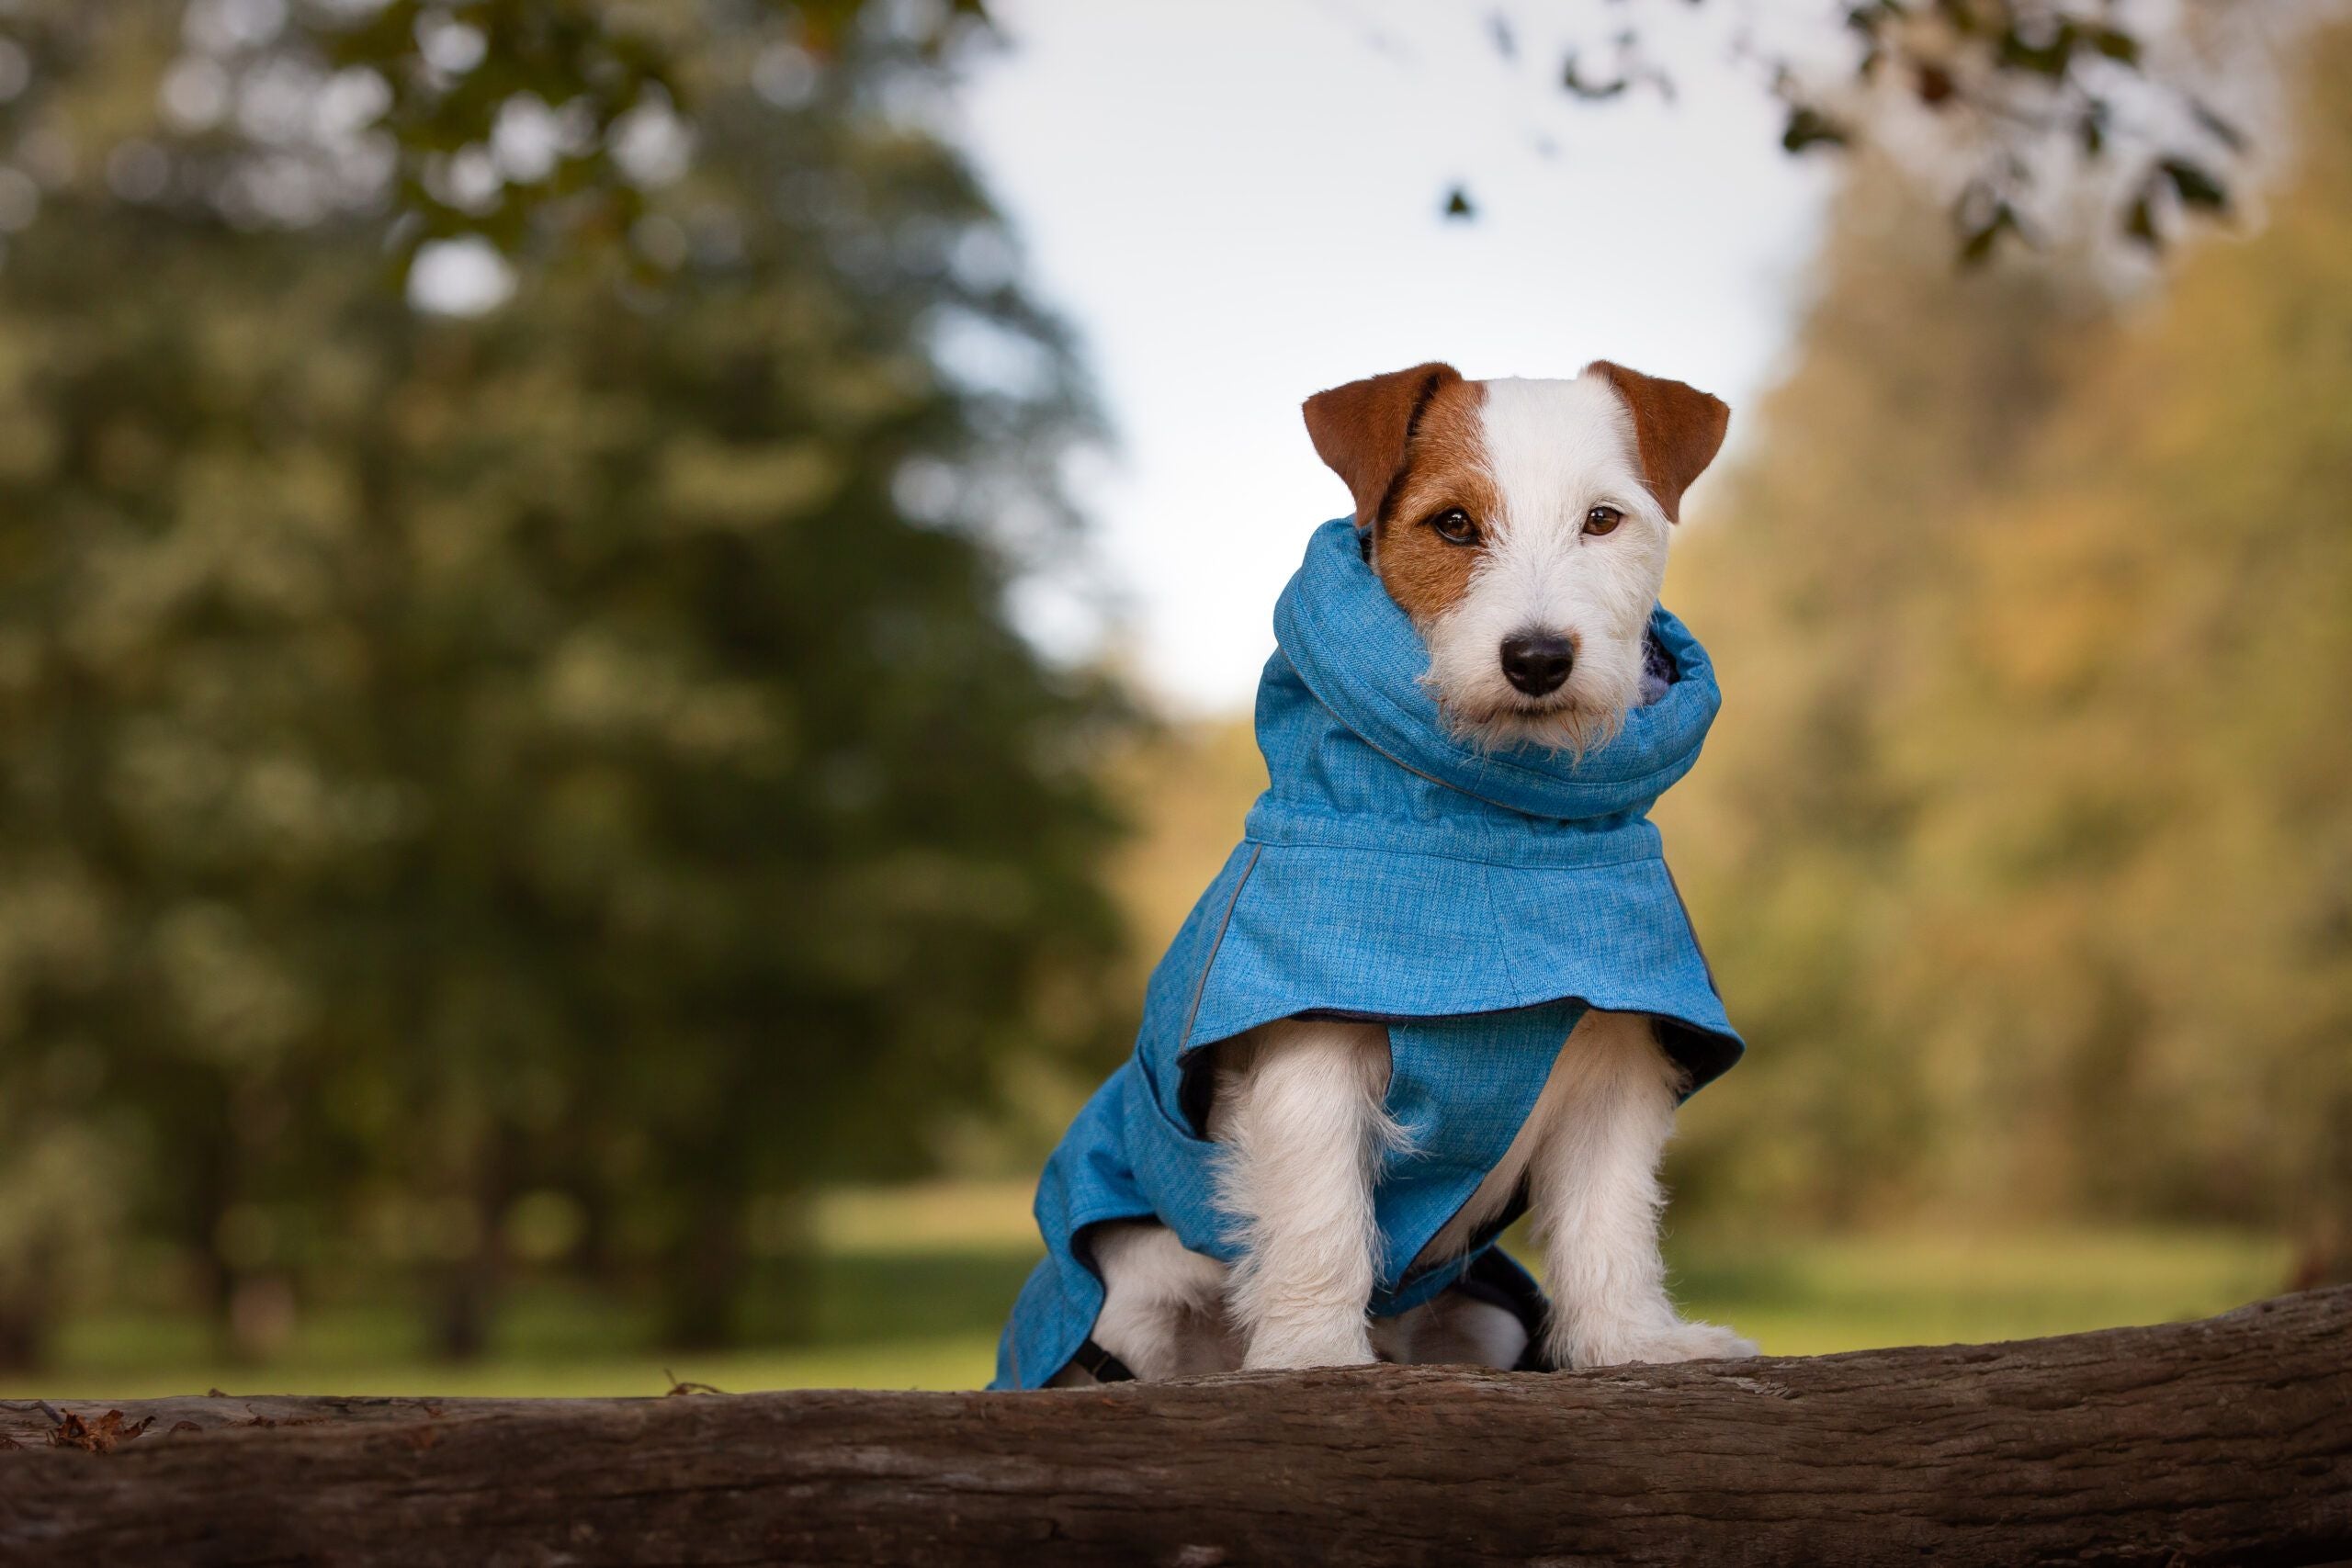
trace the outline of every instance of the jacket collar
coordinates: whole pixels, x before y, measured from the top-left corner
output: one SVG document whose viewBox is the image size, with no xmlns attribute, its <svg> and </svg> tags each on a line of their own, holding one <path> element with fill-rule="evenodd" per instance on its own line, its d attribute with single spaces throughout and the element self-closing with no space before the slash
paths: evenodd
<svg viewBox="0 0 2352 1568">
<path fill-rule="evenodd" d="M 1281 649 L 1316 700 L 1340 724 L 1398 766 L 1476 799 L 1529 816 L 1557 819 L 1592 818 L 1642 811 L 1692 767 L 1722 701 L 1711 662 L 1696 638 L 1663 607 L 1654 609 L 1649 630 L 1675 666 L 1676 677 L 1657 702 L 1630 711 L 1620 732 L 1608 745 L 1577 759 L 1531 747 L 1484 750 L 1452 737 L 1423 682 L 1430 661 L 1421 638 L 1366 562 L 1351 519 L 1339 519 L 1320 526 L 1310 539 L 1305 560 L 1276 604 L 1275 628 Z"/>
</svg>

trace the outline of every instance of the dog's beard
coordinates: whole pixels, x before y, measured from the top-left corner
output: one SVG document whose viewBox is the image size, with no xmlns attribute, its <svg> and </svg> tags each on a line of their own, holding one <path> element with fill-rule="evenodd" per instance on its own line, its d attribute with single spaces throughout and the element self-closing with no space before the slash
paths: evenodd
<svg viewBox="0 0 2352 1568">
<path fill-rule="evenodd" d="M 1485 751 L 1524 746 L 1565 753 L 1575 761 L 1607 745 L 1622 729 L 1628 704 L 1590 701 L 1570 692 L 1542 699 L 1502 700 L 1484 698 L 1467 702 L 1452 699 L 1432 677 L 1429 682 L 1451 736 Z"/>
<path fill-rule="evenodd" d="M 1451 639 L 1442 631 L 1432 638 L 1432 663 L 1424 680 L 1453 738 L 1486 751 L 1521 746 L 1565 753 L 1576 761 L 1614 739 L 1641 692 L 1641 655 L 1637 648 L 1620 648 L 1611 640 L 1588 638 L 1577 665 L 1561 689 L 1537 698 L 1510 686 L 1484 635 L 1474 642 Z"/>
</svg>

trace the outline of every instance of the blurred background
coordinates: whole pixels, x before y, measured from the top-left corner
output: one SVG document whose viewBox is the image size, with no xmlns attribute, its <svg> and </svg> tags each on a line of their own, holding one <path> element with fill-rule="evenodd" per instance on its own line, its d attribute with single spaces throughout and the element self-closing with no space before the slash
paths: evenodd
<svg viewBox="0 0 2352 1568">
<path fill-rule="evenodd" d="M 1713 649 L 1728 700 L 1705 761 L 1657 814 L 1749 1058 L 1690 1106 L 1672 1156 L 1671 1258 L 1684 1301 L 1789 1354 L 2198 1315 L 2352 1269 L 2352 39 L 2333 7 L 2284 1 L 1911 0 L 1907 3 L 916 0 L 0 0 L 0 1392 L 658 1393 L 673 1383 L 974 1386 L 1033 1258 L 1029 1185 L 1069 1112 L 1126 1048 L 1147 968 L 1228 849 L 1261 778 L 1246 716 L 1277 590 L 1342 490 L 1314 460 L 1295 411 L 1314 389 L 1434 356 L 1474 375 L 1563 374 L 1606 355 L 1731 400 L 1735 440 L 1688 510 L 1667 597 Z"/>
</svg>

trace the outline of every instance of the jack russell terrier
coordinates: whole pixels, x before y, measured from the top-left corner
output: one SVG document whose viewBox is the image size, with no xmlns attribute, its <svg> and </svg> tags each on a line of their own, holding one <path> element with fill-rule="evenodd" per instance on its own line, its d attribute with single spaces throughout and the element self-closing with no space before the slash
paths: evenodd
<svg viewBox="0 0 2352 1568">
<path fill-rule="evenodd" d="M 1722 445 L 1728 409 L 1691 387 L 1597 362 L 1574 379 L 1469 380 L 1434 363 L 1318 392 L 1303 410 L 1316 451 L 1349 487 L 1354 514 L 1322 526 L 1280 602 L 1255 719 L 1272 784 L 1249 814 L 1242 840 L 1154 971 L 1135 1055 L 1092 1096 L 1046 1168 L 1036 1206 L 1048 1254 L 1025 1285 L 1001 1341 L 996 1386 L 1013 1388 L 1393 1360 L 1544 1369 L 1752 1355 L 1750 1342 L 1676 1312 L 1658 1250 L 1659 1161 L 1679 1102 L 1741 1054 L 1645 814 L 1693 762 L 1721 699 L 1705 650 L 1657 602 L 1679 502 Z M 1494 1241 L 1528 1212 L 1544 1263 L 1543 1291 Z"/>
</svg>

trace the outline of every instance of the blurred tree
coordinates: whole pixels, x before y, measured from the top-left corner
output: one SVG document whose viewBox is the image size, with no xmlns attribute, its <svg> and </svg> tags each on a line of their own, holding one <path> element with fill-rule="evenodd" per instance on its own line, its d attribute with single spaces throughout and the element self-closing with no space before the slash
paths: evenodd
<svg viewBox="0 0 2352 1568">
<path fill-rule="evenodd" d="M 2352 125 L 2339 110 L 2352 82 L 2352 35 L 2337 28 L 2307 61 L 2298 161 L 2257 240 L 2194 255 L 2161 310 L 2103 340 L 2006 499 L 1969 518 L 1954 612 L 1939 634 L 1943 653 L 1905 733 L 1899 766 L 1937 793 L 1930 829 L 1917 836 L 1914 873 L 1939 928 L 1968 931 L 2007 994 L 2038 998 L 2029 1017 L 1978 995 L 1953 999 L 1945 1027 L 1976 1064 L 1988 1113 L 2029 1131 L 2044 1119 L 2061 1159 L 2040 1173 L 2089 1207 L 2292 1223 L 2305 1235 L 2314 1273 L 2352 1271 L 2352 743 L 2334 716 L 2352 707 L 2352 545 L 2342 499 L 2352 491 Z"/>
<path fill-rule="evenodd" d="M 1692 1112 L 1691 1185 L 1836 1213 L 1898 1202 L 2296 1224 L 2309 1239 L 2311 1277 L 2346 1269 L 2352 1112 L 2352 922 L 2345 916 L 2352 750 L 2334 716 L 2352 702 L 2352 552 L 2341 501 L 2352 479 L 2352 138 L 2335 106 L 2352 81 L 2352 38 L 2335 32 L 2307 61 L 2298 166 L 2258 238 L 2190 254 L 2168 290 L 2110 308 L 2064 263 L 1956 281 L 1922 251 L 1894 184 L 1871 181 L 1849 195 L 1794 374 L 1761 408 L 1752 462 L 1678 569 L 1678 594 L 1736 677 L 1713 762 L 1668 802 L 1725 985 L 1758 1039 L 1751 1102 L 1715 1119 L 1702 1098 Z M 2001 311 L 1961 310 L 1963 289 L 2008 290 Z"/>
<path fill-rule="evenodd" d="M 667 267 L 665 243 L 641 227 L 649 182 L 688 154 L 706 120 L 743 85 L 786 111 L 851 102 L 907 115 L 944 85 L 944 73 L 989 27 L 980 0 L 882 5 L 855 0 L 169 0 L 141 7 L 90 6 L 75 0 L 12 0 L 0 9 L 0 158 L 44 186 L 70 180 L 75 152 L 96 152 L 116 181 L 150 199 L 198 197 L 247 224 L 302 226 L 330 212 L 367 220 L 387 237 L 395 271 L 404 271 L 424 248 L 457 237 L 486 241 L 515 261 L 616 263 L 641 272 Z M 171 168 L 123 145 L 152 112 L 119 95 L 112 111 L 94 113 L 83 76 L 111 72 L 132 39 L 163 56 L 154 105 L 175 141 Z M 710 73 L 714 49 L 743 50 L 723 79 Z M 877 75 L 866 66 L 886 55 L 898 69 Z"/>
<path fill-rule="evenodd" d="M 543 1256 L 578 1231 L 607 1269 L 653 1283 L 671 1336 L 707 1342 L 729 1333 L 752 1200 L 788 1202 L 813 1179 L 918 1168 L 944 1113 L 987 1106 L 1009 1056 L 1091 1044 L 1117 927 L 1092 870 L 1111 832 L 1092 764 L 1124 709 L 1095 678 L 1047 666 L 1007 622 L 1007 592 L 1073 537 L 1057 465 L 1092 424 L 1059 331 L 1019 290 L 1009 242 L 968 173 L 919 122 L 933 67 L 904 39 L 860 36 L 782 93 L 776 61 L 808 59 L 765 8 L 710 5 L 669 71 L 700 106 L 692 139 L 639 148 L 627 267 L 551 259 L 474 318 L 419 315 L 386 288 L 370 209 L 387 188 L 283 6 L 212 6 L 234 62 L 219 117 L 175 126 L 186 71 L 221 40 L 143 12 L 74 22 L 69 73 L 40 90 L 74 141 L 0 268 L 0 855 L 10 894 L 0 938 L 0 1090 L 35 1076 L 112 1116 L 96 1161 L 201 1268 L 225 1324 L 260 1323 L 288 1272 L 383 1234 L 436 1266 L 442 1344 L 477 1348 L 523 1214 Z M 0 1276 L 31 1279 L 42 1247 L 0 1217 Z"/>
<path fill-rule="evenodd" d="M 1730 689 L 1704 767 L 1668 795 L 1660 810 L 1705 940 L 1742 1024 L 1758 1044 L 1733 1125 L 1720 1125 L 1702 1095 L 1680 1148 L 1681 1180 L 1693 1198 L 1800 1209 L 1834 1220 L 1863 1219 L 1917 1201 L 1939 1132 L 1931 1063 L 1911 1046 L 1921 1022 L 1887 1010 L 1883 975 L 1911 943 L 1905 848 L 1919 808 L 1918 785 L 1888 763 L 1889 730 L 1900 725 L 1928 624 L 1946 604 L 1964 517 L 2064 398 L 2071 359 L 2106 317 L 2099 291 L 2048 260 L 1955 276 L 1927 192 L 1885 159 L 1865 154 L 1838 205 L 1791 375 L 1741 422 L 1753 458 L 1726 475 L 1707 511 L 1734 522 L 1717 531 L 1702 523 L 1680 545 L 1668 593 L 1708 640 Z"/>
<path fill-rule="evenodd" d="M 628 254 L 642 200 L 638 164 L 673 133 L 690 135 L 705 111 L 695 63 L 712 28 L 767 28 L 762 90 L 785 100 L 812 89 L 826 62 L 885 38 L 923 62 L 950 60 L 995 29 L 984 0 L 183 0 L 153 8 L 182 17 L 193 49 L 167 97 L 185 119 L 226 114 L 258 57 L 289 112 L 301 75 L 337 93 L 334 109 L 381 177 L 368 203 L 389 222 L 402 266 L 424 245 L 459 236 L 484 237 L 511 255 L 598 247 Z M 1920 109 L 1965 174 L 1948 203 L 1962 259 L 1982 262 L 2006 241 L 2035 237 L 2038 187 L 2072 188 L 2063 169 L 2101 171 L 2119 237 L 2158 249 L 2188 216 L 2226 214 L 2248 138 L 2204 90 L 2208 35 L 2300 25 L 2299 0 L 2148 12 L 2101 0 L 1846 0 L 1772 19 L 1723 5 L 1724 44 L 1785 109 L 1781 144 L 1796 155 L 1866 141 L 1900 105 Z M 57 125 L 45 106 L 85 62 L 103 56 L 118 17 L 78 0 L 16 0 L 0 14 L 0 46 L 37 64 L 13 89 L 0 62 L 0 143 L 29 141 L 34 163 Z M 1674 79 L 1647 45 L 1656 17 L 1623 5 L 1567 20 L 1596 36 L 1563 47 L 1544 89 L 1586 104 L 1614 103 L 1641 91 L 1674 96 Z M 1510 4 L 1447 19 L 1483 29 L 1506 62 L 1535 54 L 1526 8 Z M 263 206 L 299 199 L 300 175 L 287 158 L 250 197 Z M 1449 218 L 1470 219 L 1477 205 L 1457 186 L 1442 205 Z M 1342 7 L 1340 17 L 1384 43 L 1382 26 Z"/>
</svg>

